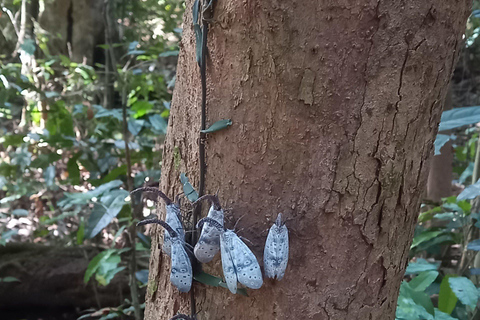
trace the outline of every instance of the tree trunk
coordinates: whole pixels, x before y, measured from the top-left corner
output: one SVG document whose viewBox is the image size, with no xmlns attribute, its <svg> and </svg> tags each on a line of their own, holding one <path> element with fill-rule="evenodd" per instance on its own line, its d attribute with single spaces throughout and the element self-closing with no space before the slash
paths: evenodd
<svg viewBox="0 0 480 320">
<path fill-rule="evenodd" d="M 248 290 L 249 297 L 233 295 L 226 289 L 209 287 L 195 283 L 195 297 L 200 319 L 393 319 L 399 287 L 406 265 L 412 234 L 428 172 L 428 165 L 445 95 L 455 62 L 470 5 L 470 0 L 342 1 L 243 1 L 223 0 L 216 3 L 214 20 L 208 36 L 209 58 L 207 64 L 207 124 L 226 118 L 232 119 L 233 125 L 227 129 L 206 136 L 206 192 L 211 193 L 218 191 L 224 207 L 229 207 L 233 221 L 246 214 L 238 225 L 245 230 L 240 233 L 252 242 L 250 246 L 261 262 L 267 230 L 279 211 L 287 215 L 290 234 L 290 259 L 284 279 L 278 282 L 266 279 L 261 290 Z M 195 56 L 195 43 L 190 9 L 193 1 L 188 2 L 176 85 L 164 153 L 161 190 L 172 196 L 181 192 L 179 173 L 186 172 L 194 186 L 198 186 L 198 133 L 200 125 L 200 78 Z M 169 282 L 170 259 L 158 251 L 159 229 L 155 229 L 146 312 L 146 320 L 168 319 L 178 311 L 189 313 L 189 295 L 179 293 Z M 221 276 L 221 262 L 218 255 L 213 262 L 204 266 L 208 272 Z"/>
</svg>

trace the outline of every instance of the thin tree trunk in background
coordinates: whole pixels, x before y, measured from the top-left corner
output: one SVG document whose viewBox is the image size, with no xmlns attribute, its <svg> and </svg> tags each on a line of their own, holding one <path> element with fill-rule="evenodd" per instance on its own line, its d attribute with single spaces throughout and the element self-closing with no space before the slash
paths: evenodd
<svg viewBox="0 0 480 320">
<path fill-rule="evenodd" d="M 342 1 L 243 1 L 221 0 L 217 2 L 208 41 L 209 57 L 207 65 L 207 124 L 226 118 L 232 119 L 233 125 L 227 129 L 206 136 L 206 192 L 219 194 L 233 221 L 245 214 L 239 225 L 257 257 L 261 260 L 267 231 L 278 211 L 290 218 L 290 259 L 285 278 L 279 282 L 266 279 L 261 290 L 248 290 L 249 297 L 233 295 L 226 289 L 194 284 L 199 319 L 393 319 L 399 286 L 406 267 L 410 243 L 419 208 L 419 199 L 425 187 L 434 138 L 470 7 L 470 0 Z M 193 1 L 187 1 L 183 37 L 176 85 L 163 157 L 161 189 L 170 196 L 180 193 L 179 173 L 186 172 L 193 184 L 198 187 L 198 132 L 200 124 L 200 82 L 190 10 Z M 146 312 L 146 320 L 168 319 L 179 311 L 189 313 L 189 295 L 179 293 L 169 282 L 170 260 L 157 248 L 161 238 L 159 229 L 154 229 Z M 207 272 L 221 276 L 221 263 L 218 255 L 213 262 L 204 266 Z"/>
<path fill-rule="evenodd" d="M 453 146 L 451 141 L 448 141 L 441 149 L 441 154 L 433 157 L 430 168 L 427 185 L 427 199 L 437 202 L 441 201 L 441 199 L 452 195 L 452 188 L 453 156 Z M 452 109 L 452 96 L 451 98 L 452 90 L 450 86 L 445 101 L 443 111 Z"/>
</svg>

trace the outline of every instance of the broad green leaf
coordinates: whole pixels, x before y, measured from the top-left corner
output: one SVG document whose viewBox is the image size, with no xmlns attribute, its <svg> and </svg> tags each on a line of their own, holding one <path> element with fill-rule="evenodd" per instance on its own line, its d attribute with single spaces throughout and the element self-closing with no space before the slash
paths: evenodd
<svg viewBox="0 0 480 320">
<path fill-rule="evenodd" d="M 185 195 L 190 202 L 193 202 L 197 200 L 198 198 L 198 194 L 197 192 L 190 183 L 189 180 L 184 173 L 181 173 L 180 175 L 180 179 L 183 186 L 183 190 Z"/>
<path fill-rule="evenodd" d="M 434 320 L 459 320 L 456 318 L 454 318 L 449 315 L 448 314 L 443 312 L 438 309 L 435 309 L 435 316 Z"/>
<path fill-rule="evenodd" d="M 430 298 L 426 293 L 418 291 L 413 290 L 409 285 L 410 284 L 404 281 L 403 281 L 400 288 L 400 295 L 405 298 L 409 298 L 413 300 L 416 304 L 422 306 L 429 314 L 434 315 L 434 307 L 432 302 Z"/>
<path fill-rule="evenodd" d="M 441 149 L 448 141 L 453 140 L 457 137 L 454 135 L 437 134 L 437 136 L 434 142 L 434 155 L 440 155 L 441 153 L 440 151 Z"/>
<path fill-rule="evenodd" d="M 28 210 L 22 209 L 16 209 L 12 211 L 12 215 L 17 216 L 28 216 Z"/>
<path fill-rule="evenodd" d="M 474 240 L 468 243 L 467 248 L 468 250 L 479 251 L 480 251 L 480 239 L 476 239 L 478 240 Z"/>
<path fill-rule="evenodd" d="M 202 56 L 202 45 L 203 41 L 202 34 L 202 30 L 199 24 L 197 23 L 194 24 L 194 28 L 196 43 L 196 59 L 199 66 L 203 65 L 202 64 L 202 60 L 201 62 Z"/>
<path fill-rule="evenodd" d="M 143 127 L 145 121 L 143 120 L 133 119 L 129 119 L 127 123 L 128 129 L 130 131 L 133 136 L 137 136 L 140 132 Z"/>
<path fill-rule="evenodd" d="M 457 276 L 455 275 L 446 275 L 443 279 L 440 285 L 440 289 L 438 302 L 438 306 L 439 310 L 450 315 L 454 309 L 458 300 L 457 296 L 455 294 L 452 290 L 449 283 L 449 279 Z"/>
<path fill-rule="evenodd" d="M 224 119 L 219 121 L 218 121 L 211 125 L 208 129 L 204 130 L 201 130 L 202 133 L 210 133 L 224 129 L 231 125 L 232 125 L 232 123 L 231 119 Z"/>
<path fill-rule="evenodd" d="M 429 286 L 433 283 L 438 276 L 438 271 L 426 271 L 421 273 L 417 276 L 418 277 L 413 278 L 409 283 L 410 288 L 415 291 L 422 291 L 422 292 Z"/>
<path fill-rule="evenodd" d="M 457 200 L 468 200 L 476 198 L 479 194 L 480 196 L 480 181 L 479 179 L 476 183 L 471 185 L 466 188 L 457 196 Z"/>
<path fill-rule="evenodd" d="M 106 259 L 116 251 L 113 249 L 109 249 L 111 250 L 106 250 L 101 252 L 94 257 L 89 263 L 84 276 L 84 283 L 88 283 L 89 280 L 93 274 L 97 271 L 100 266 L 102 259 Z"/>
<path fill-rule="evenodd" d="M 444 232 L 445 231 L 426 231 L 428 232 L 424 232 L 415 237 L 414 238 L 412 243 L 411 248 L 413 248 L 424 242 L 436 237 Z"/>
<path fill-rule="evenodd" d="M 136 279 L 142 283 L 143 284 L 149 283 L 148 282 L 148 269 L 144 269 L 137 271 L 135 274 Z"/>
<path fill-rule="evenodd" d="M 13 236 L 19 233 L 17 229 L 10 229 L 0 234 L 0 245 L 5 245 L 11 238 Z"/>
<path fill-rule="evenodd" d="M 167 130 L 167 123 L 165 119 L 158 114 L 154 114 L 149 117 L 149 121 L 152 126 L 153 131 L 156 133 L 166 134 Z"/>
<path fill-rule="evenodd" d="M 200 7 L 200 2 L 199 0 L 195 0 L 195 1 L 192 7 L 193 22 L 194 24 L 198 24 L 199 20 L 198 22 Z"/>
<path fill-rule="evenodd" d="M 475 106 L 469 107 L 456 108 L 442 112 L 441 121 L 439 125 L 439 131 L 443 131 L 477 123 L 480 122 L 480 106 Z"/>
<path fill-rule="evenodd" d="M 112 169 L 102 180 L 103 183 L 106 183 L 112 181 L 116 179 L 120 176 L 125 176 L 127 173 L 127 167 L 126 165 L 122 165 L 122 166 Z"/>
<path fill-rule="evenodd" d="M 68 175 L 69 179 L 73 185 L 77 185 L 80 184 L 80 170 L 78 165 L 77 160 L 80 155 L 80 153 L 79 153 L 71 157 L 67 163 L 67 167 Z"/>
<path fill-rule="evenodd" d="M 3 138 L 3 144 L 4 148 L 8 148 L 6 147 L 11 146 L 17 147 L 21 146 L 24 142 L 23 140 L 25 136 L 24 134 L 11 134 L 7 135 L 4 135 Z"/>
<path fill-rule="evenodd" d="M 8 283 L 15 282 L 22 282 L 17 278 L 9 276 L 6 277 L 0 278 L 0 282 Z"/>
<path fill-rule="evenodd" d="M 177 56 L 179 55 L 179 51 L 177 50 L 173 50 L 175 51 L 166 51 L 159 54 L 159 57 L 164 57 Z"/>
<path fill-rule="evenodd" d="M 116 217 L 121 210 L 125 203 L 125 199 L 128 195 L 128 192 L 124 190 L 116 190 L 108 193 L 102 197 L 101 204 L 96 203 L 90 216 L 88 222 L 85 233 L 87 238 L 92 238 L 95 236 L 112 221 L 112 219 Z"/>
<path fill-rule="evenodd" d="M 469 162 L 469 164 L 467 168 L 463 171 L 458 180 L 460 184 L 463 184 L 468 178 L 472 176 L 474 168 L 474 162 Z"/>
<path fill-rule="evenodd" d="M 131 110 L 135 112 L 134 117 L 134 118 L 138 118 L 141 117 L 151 110 L 153 107 L 153 106 L 149 101 L 143 100 L 138 100 L 131 106 Z"/>
<path fill-rule="evenodd" d="M 36 44 L 35 40 L 26 38 L 20 46 L 21 50 L 22 50 L 28 54 L 33 56 L 36 50 Z"/>
<path fill-rule="evenodd" d="M 83 243 L 85 234 L 85 222 L 83 217 L 82 216 L 79 227 L 76 234 L 76 241 L 77 245 L 81 245 Z"/>
<path fill-rule="evenodd" d="M 424 271 L 437 270 L 439 267 L 440 263 L 429 263 L 427 260 L 419 258 L 416 262 L 410 262 L 408 265 L 406 270 L 405 275 L 417 274 Z"/>
<path fill-rule="evenodd" d="M 194 279 L 199 282 L 210 286 L 228 288 L 228 287 L 224 281 L 220 278 L 214 276 L 204 272 L 200 272 L 199 274 L 194 275 Z M 237 294 L 248 296 L 247 291 L 243 288 L 238 288 L 237 290 Z"/>
<path fill-rule="evenodd" d="M 56 186 L 55 181 L 56 169 L 54 165 L 49 165 L 45 170 L 43 176 L 45 180 L 45 185 L 46 183 L 47 187 L 51 189 L 52 187 Z"/>
<path fill-rule="evenodd" d="M 468 278 L 464 277 L 452 277 L 448 279 L 448 281 L 451 289 L 459 300 L 465 305 L 469 306 L 472 310 L 475 309 L 477 303 L 479 298 L 479 294 L 477 289 L 473 283 Z"/>
</svg>

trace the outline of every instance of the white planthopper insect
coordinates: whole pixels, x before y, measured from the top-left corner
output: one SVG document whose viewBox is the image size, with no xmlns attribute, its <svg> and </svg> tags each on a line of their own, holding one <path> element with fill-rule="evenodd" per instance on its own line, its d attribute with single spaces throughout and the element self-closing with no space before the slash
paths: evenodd
<svg viewBox="0 0 480 320">
<path fill-rule="evenodd" d="M 165 222 L 177 233 L 181 240 L 185 241 L 185 233 L 180 217 L 181 219 L 180 207 L 170 199 L 162 192 L 158 189 L 149 187 L 142 187 L 144 188 L 139 188 L 132 191 L 131 194 L 134 194 L 140 192 L 150 192 L 155 194 L 164 200 L 166 207 L 166 213 Z M 163 250 L 167 255 L 171 257 L 171 253 L 172 241 L 170 234 L 166 231 L 164 234 Z"/>
<path fill-rule="evenodd" d="M 207 221 L 204 222 L 202 230 L 199 239 L 194 248 L 195 257 L 202 263 L 207 263 L 211 261 L 220 249 L 220 236 L 223 232 L 224 220 L 224 212 L 220 205 L 219 198 L 215 195 L 206 195 L 199 198 L 196 202 L 206 199 L 210 199 L 212 203 L 208 213 L 207 217 L 217 222 L 221 229 L 216 228 Z"/>
<path fill-rule="evenodd" d="M 281 280 L 284 276 L 288 261 L 289 249 L 288 229 L 282 221 L 281 213 L 279 213 L 275 222 L 272 226 L 269 231 L 264 249 L 264 268 L 266 277 L 271 278 L 277 278 L 277 280 Z"/>
<path fill-rule="evenodd" d="M 221 231 L 220 238 L 221 258 L 223 271 L 228 288 L 234 295 L 237 291 L 237 281 L 249 288 L 258 289 L 262 286 L 263 282 L 261 270 L 256 257 L 243 241 L 239 238 L 233 230 L 225 230 L 221 224 L 210 218 L 207 217 L 200 220 L 196 227 L 198 227 L 207 222 L 217 229 Z"/>
<path fill-rule="evenodd" d="M 190 289 L 192 284 L 193 274 L 191 262 L 185 248 L 185 243 L 184 239 L 180 238 L 180 234 L 173 230 L 171 226 L 162 220 L 154 219 L 148 219 L 140 222 L 136 225 L 139 226 L 154 223 L 158 224 L 165 228 L 165 231 L 169 233 L 171 244 L 171 265 L 170 282 L 181 292 L 188 292 Z"/>
</svg>

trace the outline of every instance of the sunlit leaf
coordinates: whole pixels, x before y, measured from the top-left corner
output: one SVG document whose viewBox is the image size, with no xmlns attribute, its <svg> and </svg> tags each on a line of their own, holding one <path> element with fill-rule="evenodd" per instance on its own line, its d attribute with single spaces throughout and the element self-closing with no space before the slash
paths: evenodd
<svg viewBox="0 0 480 320">
<path fill-rule="evenodd" d="M 456 108 L 442 112 L 441 121 L 439 125 L 439 131 L 443 131 L 477 123 L 480 122 L 480 106 L 475 106 L 469 107 Z"/>
<path fill-rule="evenodd" d="M 452 290 L 449 283 L 449 279 L 457 276 L 455 275 L 446 275 L 443 279 L 440 285 L 440 289 L 438 302 L 438 306 L 439 310 L 448 314 L 451 314 L 455 307 L 458 300 L 457 296 L 455 294 Z"/>
<path fill-rule="evenodd" d="M 424 271 L 437 270 L 439 267 L 440 263 L 431 263 L 424 259 L 419 258 L 416 262 L 410 262 L 407 267 L 405 274 L 408 275 L 413 274 L 417 274 Z"/>
<path fill-rule="evenodd" d="M 448 280 L 451 290 L 455 293 L 456 297 L 460 300 L 461 303 L 468 306 L 473 310 L 477 303 L 479 298 L 479 294 L 477 289 L 470 279 L 463 277 L 450 277 Z"/>
<path fill-rule="evenodd" d="M 457 200 L 468 200 L 473 199 L 480 195 L 480 181 L 479 179 L 476 183 L 471 185 L 466 188 L 457 196 Z"/>
<path fill-rule="evenodd" d="M 427 271 L 420 273 L 417 277 L 413 278 L 409 283 L 410 288 L 415 291 L 423 291 L 429 286 L 433 283 L 438 276 L 438 271 Z"/>
</svg>

